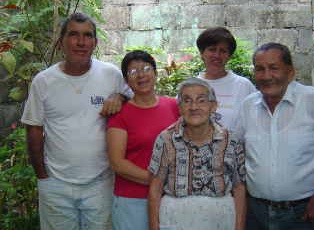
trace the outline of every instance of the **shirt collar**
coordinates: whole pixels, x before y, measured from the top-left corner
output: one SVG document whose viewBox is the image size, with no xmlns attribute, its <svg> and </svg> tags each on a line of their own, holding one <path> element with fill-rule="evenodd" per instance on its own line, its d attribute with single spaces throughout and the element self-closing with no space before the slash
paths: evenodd
<svg viewBox="0 0 314 230">
<path fill-rule="evenodd" d="M 294 80 L 289 83 L 285 93 L 281 101 L 285 101 L 292 104 L 292 105 L 295 104 L 295 90 L 296 84 L 297 84 L 295 80 Z M 258 97 L 256 101 L 256 105 L 260 104 L 262 105 L 266 105 L 266 102 L 264 101 L 262 93 L 259 90 L 258 93 Z"/>
<path fill-rule="evenodd" d="M 224 133 L 224 128 L 215 122 L 211 122 L 213 123 L 214 130 L 213 137 L 213 141 L 220 140 L 224 139 L 225 138 Z M 178 133 L 174 132 L 174 136 L 175 138 L 183 140 L 185 138 L 183 137 L 184 131 L 184 123 L 183 119 L 179 119 L 179 128 Z"/>
</svg>

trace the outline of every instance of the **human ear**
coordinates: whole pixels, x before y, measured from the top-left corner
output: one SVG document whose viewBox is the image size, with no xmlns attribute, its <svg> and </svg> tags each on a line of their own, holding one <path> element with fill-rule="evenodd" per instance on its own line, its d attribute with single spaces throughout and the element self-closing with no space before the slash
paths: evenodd
<svg viewBox="0 0 314 230">
<path fill-rule="evenodd" d="M 208 103 L 210 103 L 210 113 L 212 113 L 216 112 L 218 105 L 216 101 L 212 101 Z"/>
</svg>

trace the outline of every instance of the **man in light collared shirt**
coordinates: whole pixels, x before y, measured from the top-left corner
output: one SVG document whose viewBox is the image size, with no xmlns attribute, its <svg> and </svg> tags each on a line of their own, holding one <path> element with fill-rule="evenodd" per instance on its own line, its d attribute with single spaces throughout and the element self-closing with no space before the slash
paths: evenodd
<svg viewBox="0 0 314 230">
<path fill-rule="evenodd" d="M 237 128 L 236 130 L 245 142 L 246 152 L 247 186 L 249 197 L 249 217 L 247 223 L 247 230 L 270 229 L 276 230 L 287 229 L 313 229 L 314 205 L 314 87 L 300 84 L 294 80 L 295 71 L 289 49 L 284 45 L 277 43 L 269 43 L 263 45 L 256 50 L 253 56 L 254 71 L 257 87 L 260 91 L 252 94 L 246 98 L 242 104 L 239 114 Z"/>
</svg>

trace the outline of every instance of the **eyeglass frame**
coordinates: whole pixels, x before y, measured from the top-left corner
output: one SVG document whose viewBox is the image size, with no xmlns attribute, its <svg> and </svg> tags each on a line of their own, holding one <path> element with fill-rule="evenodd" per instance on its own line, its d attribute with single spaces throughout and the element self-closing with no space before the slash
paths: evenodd
<svg viewBox="0 0 314 230">
<path fill-rule="evenodd" d="M 140 73 L 145 74 L 146 74 L 154 70 L 154 68 L 153 67 L 149 65 L 145 65 L 142 69 L 137 69 L 135 68 L 127 71 L 127 76 L 133 78 L 139 77 L 138 76 Z"/>
<path fill-rule="evenodd" d="M 183 106 L 192 107 L 194 103 L 197 107 L 204 107 L 207 103 L 211 102 L 215 102 L 217 101 L 209 100 L 208 95 L 200 95 L 194 100 L 190 97 L 184 97 L 183 95 L 181 102 L 181 103 Z M 190 101 L 187 101 L 188 100 Z M 203 100 L 205 101 L 202 101 Z"/>
</svg>

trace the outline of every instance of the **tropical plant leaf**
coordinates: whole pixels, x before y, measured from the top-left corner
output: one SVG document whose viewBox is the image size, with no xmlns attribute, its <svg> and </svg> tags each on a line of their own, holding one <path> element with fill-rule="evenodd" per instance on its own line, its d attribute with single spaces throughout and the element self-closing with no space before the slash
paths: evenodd
<svg viewBox="0 0 314 230">
<path fill-rule="evenodd" d="M 4 67 L 8 72 L 10 76 L 13 76 L 14 70 L 15 72 L 16 64 L 16 60 L 14 56 L 11 52 L 2 52 L 4 53 L 0 53 L 0 63 L 2 63 Z"/>
<path fill-rule="evenodd" d="M 20 102 L 24 100 L 26 96 L 27 92 L 25 88 L 17 87 L 15 87 L 10 90 L 9 97 L 15 101 L 19 101 Z"/>
<path fill-rule="evenodd" d="M 23 79 L 23 80 L 30 81 L 36 73 L 45 68 L 45 65 L 42 63 L 28 63 L 22 66 L 16 71 L 16 75 Z"/>
<path fill-rule="evenodd" d="M 34 47 L 33 43 L 25 40 L 19 40 L 18 42 L 22 47 L 26 49 L 30 52 L 33 52 L 34 51 Z"/>
</svg>

